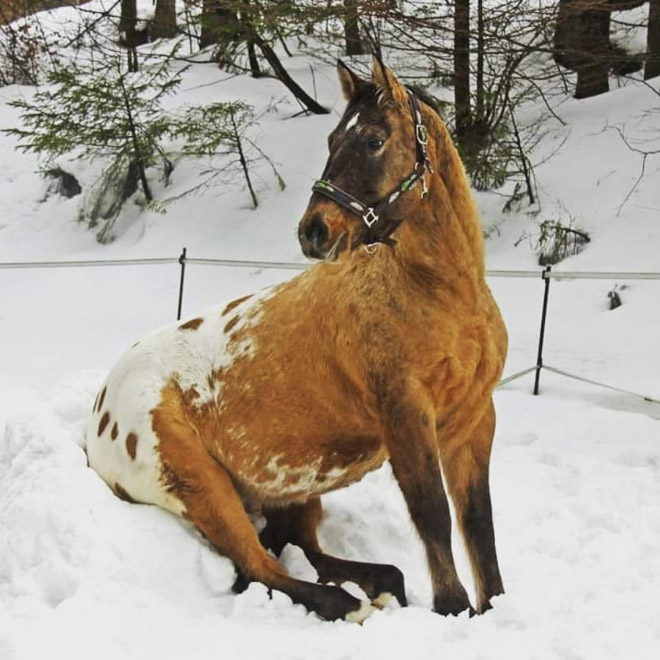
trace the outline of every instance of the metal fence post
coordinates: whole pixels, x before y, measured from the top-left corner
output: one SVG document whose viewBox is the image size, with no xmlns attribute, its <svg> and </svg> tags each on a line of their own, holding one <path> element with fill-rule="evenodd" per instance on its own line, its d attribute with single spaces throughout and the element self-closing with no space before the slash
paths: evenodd
<svg viewBox="0 0 660 660">
<path fill-rule="evenodd" d="M 177 316 L 177 320 L 180 320 L 181 316 L 183 296 L 184 280 L 185 275 L 186 255 L 187 249 L 184 247 L 181 254 L 179 258 L 179 264 L 181 265 L 180 280 L 178 301 Z"/>
<path fill-rule="evenodd" d="M 545 280 L 544 287 L 544 296 L 542 310 L 541 322 L 537 358 L 534 389 L 534 395 L 539 395 L 539 389 L 540 373 L 543 366 L 543 350 L 545 330 L 550 283 L 551 277 L 550 279 L 551 266 L 547 266 L 543 272 L 541 277 Z"/>
</svg>

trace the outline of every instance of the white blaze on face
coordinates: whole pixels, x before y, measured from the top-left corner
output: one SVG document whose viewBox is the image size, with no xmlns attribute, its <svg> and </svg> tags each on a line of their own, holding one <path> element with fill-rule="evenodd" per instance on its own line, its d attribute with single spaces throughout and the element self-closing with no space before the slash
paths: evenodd
<svg viewBox="0 0 660 660">
<path fill-rule="evenodd" d="M 347 131 L 356 126 L 358 122 L 359 118 L 359 112 L 358 112 L 347 122 L 345 130 Z"/>
</svg>

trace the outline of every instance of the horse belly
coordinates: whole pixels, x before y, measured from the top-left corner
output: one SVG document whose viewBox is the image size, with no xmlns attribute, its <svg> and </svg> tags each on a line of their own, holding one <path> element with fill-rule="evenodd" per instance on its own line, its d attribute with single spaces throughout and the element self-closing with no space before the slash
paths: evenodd
<svg viewBox="0 0 660 660">
<path fill-rule="evenodd" d="M 360 480 L 364 475 L 380 466 L 387 457 L 386 451 L 380 440 L 374 437 L 341 437 L 335 441 L 316 438 L 305 439 L 295 436 L 280 444 L 276 439 L 271 439 L 272 452 L 256 452 L 257 445 L 251 447 L 252 461 L 237 461 L 230 469 L 239 486 L 249 500 L 269 503 L 303 501 L 346 486 Z M 246 436 L 246 447 L 251 446 L 250 436 Z"/>
</svg>

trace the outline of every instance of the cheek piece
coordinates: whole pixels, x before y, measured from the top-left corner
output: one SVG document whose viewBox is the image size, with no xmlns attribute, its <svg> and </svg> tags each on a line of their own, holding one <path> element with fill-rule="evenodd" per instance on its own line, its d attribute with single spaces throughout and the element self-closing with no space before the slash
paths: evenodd
<svg viewBox="0 0 660 660">
<path fill-rule="evenodd" d="M 408 89 L 408 95 L 414 127 L 416 155 L 416 161 L 412 173 L 402 180 L 399 185 L 374 206 L 370 206 L 362 202 L 349 193 L 339 188 L 330 181 L 322 179 L 316 181 L 313 185 L 312 190 L 330 199 L 360 217 L 368 228 L 362 243 L 368 248 L 381 243 L 392 246 L 397 242 L 390 237 L 402 223 L 403 219 L 394 220 L 386 222 L 385 214 L 389 206 L 393 204 L 401 194 L 413 188 L 417 182 L 421 179 L 424 185 L 422 198 L 427 192 L 424 174 L 426 170 L 433 174 L 433 169 L 428 156 L 428 131 L 423 123 L 418 98 Z"/>
</svg>

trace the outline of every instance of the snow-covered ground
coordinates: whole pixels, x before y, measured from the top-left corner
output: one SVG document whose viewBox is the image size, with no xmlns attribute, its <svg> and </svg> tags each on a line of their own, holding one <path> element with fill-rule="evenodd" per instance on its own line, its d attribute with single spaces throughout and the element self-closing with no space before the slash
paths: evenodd
<svg viewBox="0 0 660 660">
<path fill-rule="evenodd" d="M 506 591 L 484 617 L 444 619 L 430 612 L 430 586 L 423 553 L 387 466 L 358 483 L 326 497 L 321 536 L 326 550 L 348 558 L 396 563 L 405 573 L 410 603 L 406 610 L 393 605 L 359 625 L 323 622 L 277 592 L 271 600 L 262 586 L 253 585 L 239 597 L 230 592 L 235 571 L 191 527 L 161 510 L 120 502 L 86 465 L 81 433 L 101 379 L 124 349 L 146 331 L 175 318 L 179 272 L 178 265 L 0 271 L 0 660 L 54 658 L 172 658 L 369 659 L 383 656 L 592 660 L 649 659 L 660 655 L 660 620 L 657 599 L 660 575 L 660 406 L 544 373 L 541 397 L 532 397 L 530 376 L 497 392 L 498 423 L 491 476 L 498 550 Z M 299 109 L 278 81 L 231 77 L 209 64 L 190 67 L 172 104 L 242 99 L 261 109 L 273 105 L 258 127 L 261 147 L 277 161 L 288 188 L 281 193 L 265 168 L 257 181 L 261 207 L 251 211 L 245 190 L 213 188 L 171 204 L 165 215 L 143 211 L 110 246 L 99 246 L 92 233 L 76 221 L 77 200 L 46 199 L 35 157 L 15 152 L 15 141 L 0 132 L 0 261 L 177 256 L 185 245 L 190 256 L 303 262 L 294 231 L 326 156 L 325 140 L 343 106 L 333 70 L 300 56 L 285 60 L 293 76 L 334 111 L 329 117 L 292 117 Z M 586 250 L 556 267 L 568 271 L 660 271 L 660 156 L 648 156 L 640 182 L 641 155 L 628 149 L 613 126 L 619 126 L 633 146 L 649 150 L 660 148 L 659 79 L 647 87 L 632 84 L 587 102 L 567 99 L 555 109 L 567 125 L 552 122 L 533 156 L 541 197 L 540 215 L 502 215 L 502 198 L 490 194 L 478 196 L 488 234 L 487 258 L 490 269 L 537 269 L 528 239 L 542 219 L 570 218 L 593 238 Z M 575 280 L 552 282 L 545 356 L 548 365 L 660 399 L 660 281 Z M 494 279 L 490 282 L 510 329 L 511 349 L 506 374 L 534 365 L 543 286 L 540 280 Z M 186 274 L 184 314 L 292 276 L 293 272 L 190 265 Z M 0 129 L 16 124 L 17 114 L 5 103 L 30 89 L 0 88 Z M 283 561 L 294 574 L 314 579 L 314 571 L 296 548 L 287 547 Z M 183 164 L 173 173 L 173 195 L 196 179 L 195 165 Z M 622 307 L 609 312 L 607 292 L 621 284 Z M 460 543 L 455 543 L 461 574 L 469 580 Z"/>
<path fill-rule="evenodd" d="M 374 614 L 363 626 L 322 622 L 277 592 L 271 601 L 262 585 L 253 585 L 239 597 L 229 591 L 234 575 L 232 564 L 209 548 L 192 528 L 154 507 L 131 505 L 118 500 L 88 467 L 80 443 L 84 420 L 93 398 L 96 379 L 80 375 L 59 385 L 50 396 L 36 397 L 27 411 L 11 417 L 0 450 L 3 531 L 0 573 L 0 658 L 145 658 L 381 658 L 386 655 L 431 659 L 448 654 L 453 658 L 656 658 L 660 636 L 656 604 L 660 572 L 660 520 L 656 509 L 660 493 L 659 422 L 648 415 L 609 409 L 608 404 L 559 391 L 536 398 L 521 390 L 502 391 L 495 397 L 500 418 L 491 469 L 499 556 L 507 590 L 486 616 L 443 619 L 430 612 L 430 589 L 423 553 L 387 467 L 370 475 L 360 483 L 328 496 L 321 538 L 325 548 L 341 556 L 396 563 L 406 574 L 410 608 L 394 608 Z M 288 546 L 284 563 L 299 576 L 314 576 L 299 550 Z"/>
</svg>

